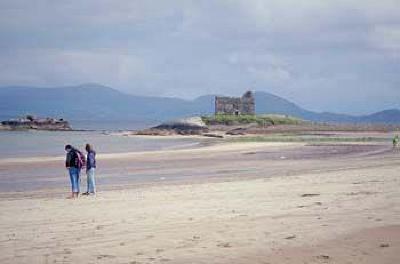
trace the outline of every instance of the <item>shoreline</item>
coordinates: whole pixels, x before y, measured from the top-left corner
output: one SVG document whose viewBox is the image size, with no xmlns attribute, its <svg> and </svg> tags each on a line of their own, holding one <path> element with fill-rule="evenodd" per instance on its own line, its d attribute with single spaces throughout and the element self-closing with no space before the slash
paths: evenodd
<svg viewBox="0 0 400 264">
<path fill-rule="evenodd" d="M 106 160 L 124 158 L 122 159 L 132 158 L 141 156 L 165 155 L 170 154 L 197 153 L 203 153 L 209 151 L 237 151 L 244 150 L 249 148 L 257 148 L 269 146 L 277 147 L 286 146 L 303 145 L 303 143 L 279 142 L 240 142 L 236 143 L 226 142 L 214 142 L 214 144 L 210 146 L 202 146 L 168 150 L 154 150 L 146 151 L 128 152 L 108 153 L 98 154 L 98 159 Z M 5 158 L 0 158 L 0 165 L 4 165 L 14 163 L 37 163 L 46 162 L 63 161 L 65 158 L 65 156 L 50 157 L 51 156 L 43 156 L 39 157 L 27 157 Z"/>
<path fill-rule="evenodd" d="M 369 162 L 368 166 L 381 163 L 392 164 L 398 152 L 392 150 L 389 144 L 365 142 L 344 143 L 336 142 L 331 143 L 279 142 L 219 142 L 214 144 L 180 149 L 97 154 L 99 164 L 98 177 L 102 186 L 117 186 L 123 184 L 131 184 L 152 183 L 170 181 L 177 182 L 197 179 L 202 180 L 238 178 L 243 178 L 241 175 L 247 172 L 246 178 L 252 178 L 269 177 L 281 174 L 297 174 L 296 170 L 302 171 L 327 170 L 362 166 L 364 162 Z M 16 190 L 21 191 L 41 189 L 48 187 L 68 186 L 68 183 L 64 166 L 64 156 L 56 157 L 14 158 L 0 159 L 0 164 L 3 169 L 0 173 L 1 190 Z M 353 160 L 352 166 L 341 166 L 347 163 L 347 159 Z M 388 157 L 378 162 L 374 160 L 378 157 Z M 24 180 L 20 185 L 15 179 Z"/>
<path fill-rule="evenodd" d="M 335 145 L 346 144 L 361 145 L 365 144 L 378 145 L 387 145 L 389 141 L 385 139 L 366 141 L 368 140 L 359 140 L 356 138 L 349 138 L 344 140 L 341 138 L 330 140 L 325 140 L 317 141 L 309 139 L 310 140 L 284 140 L 271 138 L 271 140 L 258 139 L 258 136 L 234 136 L 222 140 L 220 139 L 212 139 L 208 140 L 206 145 L 202 145 L 201 141 L 175 147 L 169 147 L 171 149 L 157 150 L 134 151 L 107 153 L 98 154 L 98 158 L 105 160 L 123 158 L 132 158 L 136 156 L 141 156 L 167 154 L 194 153 L 219 150 L 224 151 L 238 151 L 246 149 L 259 148 L 270 146 L 273 147 L 294 146 L 315 145 Z M 34 163 L 62 161 L 66 158 L 63 154 L 59 156 L 49 156 L 27 157 L 10 157 L 0 158 L 0 165 L 3 165 L 15 163 Z M 204 139 L 204 137 L 196 136 L 149 136 L 135 135 L 134 138 L 149 138 L 156 139 L 160 138 L 167 139 L 176 139 L 184 137 L 194 139 Z"/>
</svg>

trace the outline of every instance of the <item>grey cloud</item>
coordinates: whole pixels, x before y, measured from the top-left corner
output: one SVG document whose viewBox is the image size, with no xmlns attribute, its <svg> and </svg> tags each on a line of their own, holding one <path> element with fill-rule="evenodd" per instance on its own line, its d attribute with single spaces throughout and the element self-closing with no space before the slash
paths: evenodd
<svg viewBox="0 0 400 264">
<path fill-rule="evenodd" d="M 360 113 L 375 111 L 391 107 L 400 107 L 399 73 L 400 33 L 400 7 L 396 0 L 374 1 L 370 0 L 306 1 L 284 0 L 157 1 L 103 0 L 73 1 L 39 1 L 3 0 L 0 4 L 0 85 L 18 84 L 47 86 L 66 85 L 90 82 L 102 83 L 134 94 L 178 96 L 189 98 L 208 93 L 240 94 L 244 89 L 264 90 L 286 97 L 311 109 Z"/>
</svg>

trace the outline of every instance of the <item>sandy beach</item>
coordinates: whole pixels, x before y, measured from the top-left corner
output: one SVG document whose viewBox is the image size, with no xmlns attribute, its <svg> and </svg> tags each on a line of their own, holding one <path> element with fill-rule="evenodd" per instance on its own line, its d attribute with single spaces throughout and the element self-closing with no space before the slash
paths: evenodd
<svg viewBox="0 0 400 264">
<path fill-rule="evenodd" d="M 399 152 L 393 152 L 389 143 L 226 143 L 194 149 L 105 154 L 98 156 L 100 166 L 98 172 L 99 192 L 97 197 L 82 197 L 77 200 L 66 200 L 69 187 L 62 157 L 5 159 L 0 160 L 2 189 L 0 193 L 0 263 L 277 263 L 400 263 L 400 231 Z M 24 186 L 22 190 L 8 191 L 15 185 Z"/>
<path fill-rule="evenodd" d="M 111 0 L 59 1 L 0 0 L 0 264 L 400 264 L 400 0 L 305 1 L 285 0 L 185 1 Z"/>
</svg>

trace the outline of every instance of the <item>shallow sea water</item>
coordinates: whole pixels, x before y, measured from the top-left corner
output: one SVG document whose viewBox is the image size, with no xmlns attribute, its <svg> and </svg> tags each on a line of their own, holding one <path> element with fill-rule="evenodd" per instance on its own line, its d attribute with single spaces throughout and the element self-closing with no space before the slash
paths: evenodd
<svg viewBox="0 0 400 264">
<path fill-rule="evenodd" d="M 131 137 L 115 135 L 111 135 L 100 131 L 0 131 L 0 159 L 5 158 L 35 157 L 46 156 L 60 156 L 65 155 L 64 148 L 65 144 L 70 144 L 82 150 L 83 150 L 86 143 L 92 144 L 98 153 L 117 153 L 130 152 L 147 151 L 171 149 L 191 147 L 199 144 L 199 140 L 191 138 L 179 138 L 175 139 L 169 138 L 159 138 Z"/>
</svg>

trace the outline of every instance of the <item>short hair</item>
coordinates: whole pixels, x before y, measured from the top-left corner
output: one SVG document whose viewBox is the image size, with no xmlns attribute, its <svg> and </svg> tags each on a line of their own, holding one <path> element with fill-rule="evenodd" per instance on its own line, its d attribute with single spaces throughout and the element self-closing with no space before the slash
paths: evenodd
<svg viewBox="0 0 400 264">
<path fill-rule="evenodd" d="M 72 146 L 68 144 L 69 145 L 65 145 L 65 150 L 71 150 L 72 148 Z"/>
</svg>

